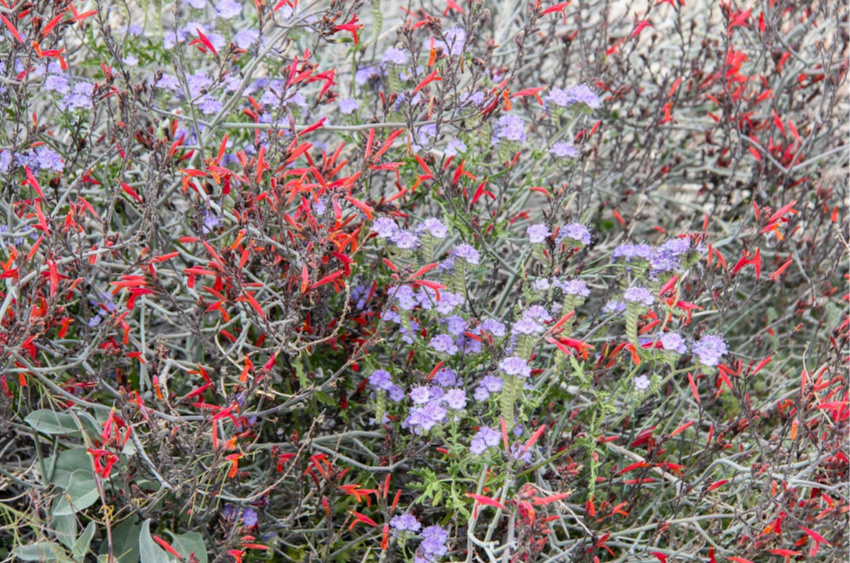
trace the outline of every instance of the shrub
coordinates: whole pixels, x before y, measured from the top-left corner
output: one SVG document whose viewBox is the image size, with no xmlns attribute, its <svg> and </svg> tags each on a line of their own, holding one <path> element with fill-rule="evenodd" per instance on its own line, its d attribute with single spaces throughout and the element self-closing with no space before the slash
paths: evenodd
<svg viewBox="0 0 850 563">
<path fill-rule="evenodd" d="M 0 471 L 3 557 L 16 560 L 193 561 L 722 561 L 837 560 L 846 554 L 848 521 L 847 259 L 847 9 L 837 3 L 774 1 L 749 6 L 707 2 L 426 3 L 397 6 L 380 1 L 124 3 L 37 0 L 1 7 L 0 89 L 5 117 L 0 131 L 3 223 L 0 234 Z"/>
</svg>

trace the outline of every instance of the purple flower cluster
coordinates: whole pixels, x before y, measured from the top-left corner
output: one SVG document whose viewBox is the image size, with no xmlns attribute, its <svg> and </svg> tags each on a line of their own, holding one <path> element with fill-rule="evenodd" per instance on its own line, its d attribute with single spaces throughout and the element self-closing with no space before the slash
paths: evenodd
<svg viewBox="0 0 850 563">
<path fill-rule="evenodd" d="M 470 447 L 470 452 L 478 456 L 490 447 L 497 447 L 501 439 L 501 433 L 491 427 L 482 426 L 471 440 Z"/>
<path fill-rule="evenodd" d="M 568 280 L 563 282 L 558 280 L 553 281 L 555 286 L 561 289 L 562 292 L 567 295 L 573 295 L 583 297 L 587 297 L 590 295 L 590 291 L 585 282 L 578 279 L 571 280 Z"/>
<path fill-rule="evenodd" d="M 575 104 L 583 104 L 592 109 L 596 109 L 600 107 L 601 103 L 597 94 L 588 85 L 582 84 L 569 89 L 553 88 L 547 93 L 546 101 L 557 106 L 565 108 Z"/>
<path fill-rule="evenodd" d="M 699 362 L 703 365 L 711 367 L 717 366 L 721 358 L 729 352 L 726 344 L 719 335 L 703 335 L 700 340 L 694 343 L 692 349 L 694 354 L 699 358 Z"/>
<path fill-rule="evenodd" d="M 650 386 L 651 382 L 650 378 L 645 375 L 642 375 L 635 377 L 634 381 L 635 389 L 640 392 L 647 390 Z"/>
<path fill-rule="evenodd" d="M 456 247 L 452 253 L 453 257 L 462 259 L 471 265 L 477 265 L 480 261 L 480 255 L 476 249 L 467 244 L 461 244 Z"/>
<path fill-rule="evenodd" d="M 532 225 L 527 228 L 527 234 L 531 243 L 534 244 L 539 244 L 544 242 L 552 234 L 546 225 L 541 223 Z"/>
<path fill-rule="evenodd" d="M 499 118 L 494 128 L 493 137 L 494 144 L 501 140 L 517 142 L 523 142 L 527 139 L 524 130 L 524 122 L 522 118 L 518 116 L 509 114 L 505 114 Z"/>
<path fill-rule="evenodd" d="M 522 358 L 516 356 L 512 356 L 504 359 L 500 362 L 499 366 L 501 370 L 508 375 L 524 377 L 530 377 L 531 373 L 531 369 L 527 361 Z"/>
<path fill-rule="evenodd" d="M 659 339 L 665 351 L 671 351 L 680 354 L 685 354 L 687 351 L 687 346 L 683 338 L 676 332 L 668 332 L 660 335 Z"/>
<path fill-rule="evenodd" d="M 397 515 L 390 520 L 389 525 L 393 530 L 393 535 L 396 536 L 400 533 L 417 533 L 421 528 L 421 524 L 414 516 L 406 512 L 405 514 Z"/>
<path fill-rule="evenodd" d="M 448 553 L 448 549 L 446 545 L 448 538 L 448 532 L 436 524 L 423 529 L 421 534 L 423 540 L 419 548 L 425 561 L 430 562 L 444 556 Z"/>
<path fill-rule="evenodd" d="M 487 400 L 491 394 L 497 393 L 501 391 L 503 385 L 503 381 L 500 377 L 492 375 L 486 375 L 480 382 L 473 395 L 476 400 L 481 401 Z"/>
<path fill-rule="evenodd" d="M 512 325 L 511 333 L 515 335 L 539 335 L 544 331 L 544 327 L 532 320 L 528 319 L 521 319 Z"/>
<path fill-rule="evenodd" d="M 588 246 L 591 242 L 591 232 L 585 227 L 578 223 L 569 223 L 560 228 L 556 239 L 558 243 L 566 241 L 568 244 L 577 246 L 579 245 Z"/>
<path fill-rule="evenodd" d="M 628 302 L 643 305 L 647 307 L 651 306 L 655 302 L 655 298 L 651 291 L 643 287 L 635 286 L 626 290 L 623 297 Z"/>
<path fill-rule="evenodd" d="M 579 150 L 570 143 L 562 141 L 554 144 L 552 146 L 549 150 L 550 154 L 560 158 L 574 159 L 578 158 L 580 154 Z"/>
<path fill-rule="evenodd" d="M 634 260 L 644 260 L 649 261 L 652 256 L 652 248 L 646 244 L 623 244 L 614 249 L 612 256 L 615 260 L 622 258 L 627 262 Z"/>
<path fill-rule="evenodd" d="M 404 397 L 404 390 L 392 382 L 392 377 L 390 373 L 384 370 L 376 370 L 369 378 L 369 385 L 376 390 L 381 390 L 387 392 L 387 395 L 392 401 L 397 402 L 401 401 Z"/>
</svg>

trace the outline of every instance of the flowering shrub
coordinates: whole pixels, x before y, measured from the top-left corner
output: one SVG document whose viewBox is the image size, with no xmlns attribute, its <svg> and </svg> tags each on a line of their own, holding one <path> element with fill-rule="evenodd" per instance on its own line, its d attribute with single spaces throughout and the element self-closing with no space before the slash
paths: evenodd
<svg viewBox="0 0 850 563">
<path fill-rule="evenodd" d="M 379 0 L 121 2 L 52 0 L 0 2 L 0 95 L 5 116 L 0 132 L 0 279 L 0 515 L 0 555 L 9 560 L 198 561 L 724 561 L 837 560 L 846 553 L 848 517 L 847 255 L 847 152 L 841 134 L 847 115 L 847 9 L 838 3 L 779 0 L 748 5 L 670 0 L 648 3 L 445 2 L 397 5 Z"/>
</svg>

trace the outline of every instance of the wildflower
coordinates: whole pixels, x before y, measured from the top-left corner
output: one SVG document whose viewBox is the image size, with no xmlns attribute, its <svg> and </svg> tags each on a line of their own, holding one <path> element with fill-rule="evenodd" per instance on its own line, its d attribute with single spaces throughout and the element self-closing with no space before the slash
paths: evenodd
<svg viewBox="0 0 850 563">
<path fill-rule="evenodd" d="M 482 322 L 480 326 L 480 329 L 489 333 L 498 338 L 504 337 L 506 333 L 506 328 L 504 324 L 497 320 L 490 318 Z"/>
<path fill-rule="evenodd" d="M 419 240 L 417 236 L 410 231 L 398 230 L 389 239 L 400 249 L 407 250 L 416 248 L 419 244 Z"/>
<path fill-rule="evenodd" d="M 139 61 L 137 57 L 131 54 L 122 59 L 122 63 L 123 63 L 128 66 L 133 67 L 137 66 Z"/>
<path fill-rule="evenodd" d="M 179 80 L 175 77 L 171 75 L 167 74 L 163 74 L 159 80 L 155 83 L 155 87 L 158 88 L 170 90 L 177 92 L 179 92 L 181 88 Z"/>
<path fill-rule="evenodd" d="M 683 338 L 677 332 L 668 332 L 660 335 L 659 339 L 665 351 L 671 351 L 679 354 L 683 354 L 687 352 L 687 347 Z"/>
<path fill-rule="evenodd" d="M 655 302 L 655 298 L 651 291 L 645 288 L 635 286 L 626 290 L 624 294 L 624 299 L 630 303 L 641 304 L 645 306 L 650 306 Z"/>
<path fill-rule="evenodd" d="M 394 402 L 399 402 L 403 400 L 405 396 L 403 389 L 394 384 L 389 386 L 386 390 L 389 398 Z"/>
<path fill-rule="evenodd" d="M 453 315 L 441 321 L 441 322 L 447 325 L 446 330 L 451 334 L 455 336 L 459 336 L 463 334 L 467 327 L 467 322 L 461 317 L 457 315 Z"/>
<path fill-rule="evenodd" d="M 524 123 L 521 117 L 509 114 L 505 114 L 498 120 L 493 133 L 494 143 L 500 140 L 519 142 L 523 142 L 527 139 L 524 130 Z"/>
<path fill-rule="evenodd" d="M 437 312 L 446 315 L 450 314 L 455 308 L 464 304 L 465 300 L 463 296 L 459 294 L 446 291 L 441 292 L 441 299 L 437 302 L 436 307 Z"/>
<path fill-rule="evenodd" d="M 86 82 L 80 82 L 75 85 L 69 94 L 68 94 L 60 101 L 59 106 L 62 109 L 93 109 L 92 96 L 95 88 L 93 84 Z"/>
<path fill-rule="evenodd" d="M 447 414 L 446 409 L 437 402 L 430 402 L 420 407 L 413 408 L 405 421 L 408 427 L 411 427 L 416 433 L 427 432 L 440 423 L 444 421 Z"/>
<path fill-rule="evenodd" d="M 355 82 L 359 85 L 364 85 L 371 80 L 378 78 L 381 76 L 379 69 L 375 67 L 365 67 L 360 69 L 355 72 Z"/>
<path fill-rule="evenodd" d="M 606 304 L 603 308 L 603 313 L 610 314 L 614 314 L 622 312 L 626 309 L 626 305 L 622 301 L 616 300 L 612 300 Z"/>
<path fill-rule="evenodd" d="M 527 234 L 532 244 L 536 244 L 543 243 L 546 239 L 551 233 L 548 228 L 545 224 L 537 224 L 527 227 Z"/>
<path fill-rule="evenodd" d="M 704 335 L 699 341 L 695 342 L 692 348 L 693 353 L 697 355 L 701 364 L 706 366 L 713 367 L 717 366 L 721 358 L 729 352 L 726 344 L 719 335 Z"/>
<path fill-rule="evenodd" d="M 409 60 L 409 56 L 408 52 L 402 49 L 395 48 L 391 48 L 382 56 L 382 62 L 385 64 L 393 64 L 401 66 L 406 65 Z"/>
<path fill-rule="evenodd" d="M 636 391 L 643 392 L 649 388 L 651 383 L 650 378 L 645 375 L 641 375 L 634 378 L 634 383 Z"/>
<path fill-rule="evenodd" d="M 384 370 L 377 370 L 369 376 L 369 384 L 376 389 L 388 390 L 393 384 L 391 374 Z"/>
<path fill-rule="evenodd" d="M 241 15 L 242 11 L 242 7 L 241 3 L 234 0 L 223 0 L 216 5 L 216 16 L 223 19 L 229 19 Z"/>
<path fill-rule="evenodd" d="M 204 234 L 208 234 L 221 224 L 220 217 L 211 210 L 206 210 L 202 213 L 203 221 L 203 226 L 202 230 Z"/>
<path fill-rule="evenodd" d="M 446 41 L 435 39 L 434 44 L 435 48 L 440 49 L 445 53 L 452 56 L 458 56 L 462 54 L 466 38 L 466 32 L 463 28 L 457 27 L 446 30 L 442 33 Z M 430 39 L 424 42 L 424 46 L 426 50 L 430 50 Z"/>
<path fill-rule="evenodd" d="M 375 232 L 379 238 L 391 238 L 399 229 L 395 222 L 391 218 L 381 217 L 374 221 L 369 232 Z"/>
<path fill-rule="evenodd" d="M 466 393 L 461 389 L 449 389 L 442 398 L 445 404 L 450 408 L 454 410 L 460 410 L 466 407 L 467 400 Z"/>
<path fill-rule="evenodd" d="M 483 426 L 478 431 L 471 441 L 470 446 L 470 452 L 476 455 L 480 455 L 482 453 L 489 447 L 496 447 L 499 445 L 501 438 L 501 433 L 494 429 L 489 427 Z"/>
<path fill-rule="evenodd" d="M 439 219 L 433 218 L 429 218 L 422 222 L 417 230 L 419 233 L 425 232 L 434 237 L 440 239 L 444 239 L 448 234 L 448 229 Z"/>
<path fill-rule="evenodd" d="M 555 284 L 564 294 L 583 297 L 587 297 L 590 295 L 590 291 L 585 282 L 578 279 L 571 280 L 568 280 L 564 282 L 556 281 Z"/>
<path fill-rule="evenodd" d="M 234 44 L 241 49 L 247 49 L 259 40 L 259 35 L 258 31 L 249 29 L 240 31 L 234 35 L 232 40 Z"/>
<path fill-rule="evenodd" d="M 584 84 L 581 84 L 570 89 L 568 94 L 571 99 L 572 103 L 583 104 L 589 108 L 596 109 L 602 105 L 597 94 L 588 86 Z"/>
<path fill-rule="evenodd" d="M 70 85 L 67 77 L 58 75 L 49 75 L 46 79 L 43 85 L 45 90 L 57 92 L 61 94 L 66 94 L 70 92 Z"/>
<path fill-rule="evenodd" d="M 511 333 L 517 335 L 536 335 L 540 334 L 544 331 L 544 327 L 532 320 L 528 319 L 522 319 L 514 324 L 511 330 Z"/>
<path fill-rule="evenodd" d="M 591 234 L 587 228 L 578 223 L 570 223 L 560 227 L 556 241 L 559 243 L 566 241 L 570 246 L 577 246 L 581 245 L 586 246 L 591 243 Z"/>
<path fill-rule="evenodd" d="M 449 335 L 438 335 L 430 339 L 429 346 L 436 351 L 451 356 L 457 354 L 459 350 L 457 346 Z"/>
<path fill-rule="evenodd" d="M 452 253 L 456 258 L 461 258 L 471 265 L 477 265 L 480 260 L 480 256 L 477 250 L 476 250 L 471 246 L 467 244 L 459 244 Z"/>
<path fill-rule="evenodd" d="M 415 533 L 419 531 L 421 527 L 421 525 L 417 519 L 413 515 L 405 513 L 400 515 L 395 516 L 391 519 L 389 524 L 394 530 L 394 534 L 401 532 L 408 532 Z"/>
<path fill-rule="evenodd" d="M 258 514 L 255 510 L 250 508 L 247 508 L 242 511 L 242 521 L 246 526 L 251 527 L 257 524 L 258 518 Z"/>
<path fill-rule="evenodd" d="M 502 371 L 508 375 L 514 376 L 529 377 L 531 373 L 531 369 L 527 361 L 519 357 L 513 356 L 504 359 L 500 362 L 499 366 Z"/>
<path fill-rule="evenodd" d="M 627 262 L 633 259 L 638 259 L 649 260 L 652 255 L 652 250 L 650 246 L 645 244 L 625 244 L 618 246 L 613 252 L 611 257 L 615 259 L 624 258 Z"/>
<path fill-rule="evenodd" d="M 524 445 L 522 442 L 516 442 L 512 444 L 510 449 L 512 457 L 526 463 L 531 463 L 532 459 L 532 453 L 530 450 L 523 453 Z"/>
<path fill-rule="evenodd" d="M 412 389 L 410 393 L 410 397 L 414 404 L 421 405 L 427 403 L 432 397 L 428 386 L 417 386 Z"/>
<path fill-rule="evenodd" d="M 439 370 L 434 376 L 433 381 L 438 385 L 442 387 L 451 387 L 458 384 L 459 378 L 451 368 L 445 367 Z"/>
<path fill-rule="evenodd" d="M 551 88 L 548 92 L 545 98 L 546 102 L 551 102 L 557 106 L 565 108 L 569 106 L 572 99 L 567 90 L 559 88 Z"/>
<path fill-rule="evenodd" d="M 0 172 L 8 173 L 12 158 L 11 152 L 7 150 L 2 150 L 0 153 Z"/>
<path fill-rule="evenodd" d="M 424 539 L 420 545 L 420 549 L 425 553 L 427 559 L 433 559 L 444 556 L 448 551 L 445 544 L 448 538 L 448 533 L 439 526 L 434 525 L 425 528 L 421 534 Z"/>
<path fill-rule="evenodd" d="M 200 97 L 194 104 L 197 105 L 204 115 L 212 115 L 220 113 L 223 109 L 223 105 L 218 99 L 213 96 L 207 94 Z"/>
<path fill-rule="evenodd" d="M 567 142 L 564 141 L 553 144 L 549 150 L 550 154 L 560 158 L 568 158 L 573 159 L 578 158 L 580 153 L 574 146 Z"/>
<path fill-rule="evenodd" d="M 353 99 L 342 99 L 338 101 L 338 105 L 340 113 L 348 115 L 360 109 L 360 101 Z"/>
<path fill-rule="evenodd" d="M 42 146 L 37 148 L 34 155 L 32 164 L 41 170 L 50 170 L 56 172 L 62 172 L 64 168 L 64 163 L 60 155 L 52 149 L 46 146 Z"/>
<path fill-rule="evenodd" d="M 448 142 L 444 151 L 445 156 L 450 157 L 456 156 L 461 153 L 465 153 L 467 151 L 467 147 L 464 142 L 459 139 L 453 139 Z"/>
<path fill-rule="evenodd" d="M 547 322 L 553 319 L 550 314 L 543 306 L 535 305 L 526 309 L 522 314 L 522 320 L 529 320 L 537 322 Z"/>
<path fill-rule="evenodd" d="M 414 309 L 418 303 L 414 290 L 409 285 L 401 285 L 392 290 L 390 295 L 396 302 L 399 308 L 406 311 L 409 311 Z"/>
<path fill-rule="evenodd" d="M 551 284 L 549 280 L 545 278 L 534 280 L 533 284 L 533 288 L 537 291 L 542 291 L 540 292 L 546 291 L 551 288 Z"/>
</svg>

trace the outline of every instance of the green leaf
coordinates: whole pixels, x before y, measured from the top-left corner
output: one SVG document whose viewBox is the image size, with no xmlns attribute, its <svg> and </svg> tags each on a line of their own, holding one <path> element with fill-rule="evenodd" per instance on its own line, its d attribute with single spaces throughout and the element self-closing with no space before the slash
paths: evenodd
<svg viewBox="0 0 850 563">
<path fill-rule="evenodd" d="M 197 532 L 189 532 L 189 533 L 178 535 L 172 535 L 173 539 L 171 544 L 183 557 L 185 561 L 188 561 L 191 554 L 194 554 L 197 560 L 201 563 L 208 563 L 206 547 L 201 534 Z"/>
<path fill-rule="evenodd" d="M 57 516 L 54 518 L 53 525 L 54 536 L 64 545 L 69 549 L 73 548 L 76 541 L 77 523 L 76 518 L 72 515 L 66 515 L 62 516 Z"/>
<path fill-rule="evenodd" d="M 150 519 L 146 519 L 142 524 L 139 537 L 139 543 L 140 563 L 171 563 L 171 560 L 166 552 L 154 541 L 150 532 Z"/>
<path fill-rule="evenodd" d="M 16 548 L 12 553 L 18 560 L 25 561 L 56 561 L 71 562 L 72 560 L 67 557 L 60 544 L 48 541 L 42 541 Z"/>
<path fill-rule="evenodd" d="M 99 495 L 96 485 L 90 458 L 85 448 L 79 447 L 60 452 L 57 457 L 52 456 L 45 461 L 45 466 L 49 468 L 55 465 L 52 477 L 49 482 L 63 489 L 66 494 L 58 498 L 53 504 L 52 513 L 55 516 L 69 515 L 86 508 L 98 501 Z"/>
<path fill-rule="evenodd" d="M 94 522 L 90 522 L 81 536 L 77 540 L 74 545 L 72 550 L 74 558 L 79 561 L 84 561 L 85 557 L 89 550 L 89 547 L 95 531 L 96 527 Z"/>
<path fill-rule="evenodd" d="M 41 409 L 31 413 L 25 418 L 25 422 L 37 430 L 44 433 L 53 435 L 70 434 L 80 431 L 72 415 L 65 413 L 58 413 L 48 409 Z"/>
<path fill-rule="evenodd" d="M 138 563 L 140 558 L 140 543 L 139 539 L 141 527 L 132 517 L 120 524 L 112 530 L 113 556 L 118 563 Z M 104 541 L 101 546 L 100 551 L 100 555 L 108 555 L 108 542 Z"/>
</svg>

